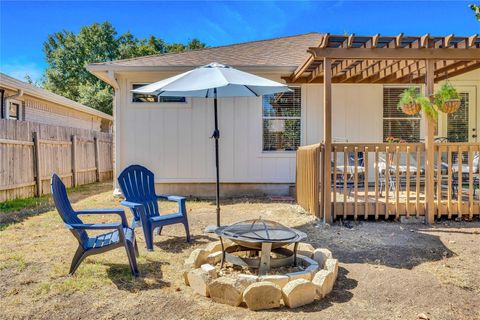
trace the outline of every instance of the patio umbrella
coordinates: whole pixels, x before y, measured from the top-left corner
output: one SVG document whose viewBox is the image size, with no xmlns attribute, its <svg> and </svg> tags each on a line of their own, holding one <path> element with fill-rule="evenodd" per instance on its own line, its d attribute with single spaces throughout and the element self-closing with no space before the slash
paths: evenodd
<svg viewBox="0 0 480 320">
<path fill-rule="evenodd" d="M 215 140 L 216 189 L 216 200 L 217 226 L 220 226 L 220 209 L 219 196 L 220 192 L 219 161 L 219 143 L 220 133 L 218 127 L 217 104 L 217 98 L 222 97 L 238 97 L 259 96 L 276 93 L 290 91 L 286 85 L 238 70 L 226 65 L 215 63 L 209 64 L 157 82 L 132 90 L 134 93 L 164 96 L 199 97 L 210 98 L 214 98 L 214 120 L 215 128 L 212 136 Z"/>
</svg>

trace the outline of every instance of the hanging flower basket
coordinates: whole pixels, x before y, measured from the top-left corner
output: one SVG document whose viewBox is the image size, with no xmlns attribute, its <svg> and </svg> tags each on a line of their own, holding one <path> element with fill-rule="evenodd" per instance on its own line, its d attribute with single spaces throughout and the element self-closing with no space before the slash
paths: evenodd
<svg viewBox="0 0 480 320">
<path fill-rule="evenodd" d="M 409 103 L 401 105 L 401 108 L 402 112 L 408 115 L 414 115 L 418 114 L 421 110 L 421 106 L 419 103 L 415 102 L 410 102 L 412 103 Z"/>
<path fill-rule="evenodd" d="M 461 106 L 461 102 L 460 99 L 453 99 L 446 101 L 442 104 L 437 106 L 439 110 L 445 113 L 453 113 L 457 111 L 460 107 Z"/>
<path fill-rule="evenodd" d="M 448 113 L 452 113 L 456 112 L 459 108 L 461 104 L 460 97 L 456 89 L 447 81 L 439 89 L 434 96 L 434 103 L 441 112 Z"/>
<path fill-rule="evenodd" d="M 411 86 L 403 91 L 400 96 L 400 99 L 398 105 L 398 109 L 399 109 L 404 113 L 408 115 L 414 115 L 418 114 L 421 110 L 421 104 L 417 101 L 420 96 L 419 92 L 417 87 Z"/>
</svg>

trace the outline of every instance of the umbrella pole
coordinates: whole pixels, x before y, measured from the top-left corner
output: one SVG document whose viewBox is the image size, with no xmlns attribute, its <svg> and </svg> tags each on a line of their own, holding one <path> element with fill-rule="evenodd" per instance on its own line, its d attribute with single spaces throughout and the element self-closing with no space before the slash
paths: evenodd
<svg viewBox="0 0 480 320">
<path fill-rule="evenodd" d="M 217 90 L 215 87 L 214 92 L 214 112 L 215 130 L 213 135 L 215 139 L 215 146 L 216 168 L 216 205 L 217 225 L 219 228 L 220 224 L 220 189 L 219 166 L 219 133 L 218 126 L 217 103 Z"/>
</svg>

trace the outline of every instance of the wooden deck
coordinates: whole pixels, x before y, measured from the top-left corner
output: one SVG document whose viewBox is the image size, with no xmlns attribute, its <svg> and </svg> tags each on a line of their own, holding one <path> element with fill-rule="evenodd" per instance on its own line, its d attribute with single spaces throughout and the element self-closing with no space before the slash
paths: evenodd
<svg viewBox="0 0 480 320">
<path fill-rule="evenodd" d="M 425 149 L 423 144 L 392 144 L 388 143 L 372 144 L 334 144 L 332 146 L 332 169 L 330 194 L 331 212 L 334 219 L 343 218 L 385 219 L 415 216 L 418 217 L 425 216 L 426 207 L 425 178 Z M 480 216 L 479 163 L 480 144 L 474 143 L 439 143 L 435 145 L 434 177 L 434 217 L 473 219 Z M 325 193 L 321 183 L 324 172 L 321 159 L 324 146 L 318 144 L 299 148 L 297 155 L 297 202 L 308 211 L 321 217 L 322 197 Z"/>
</svg>

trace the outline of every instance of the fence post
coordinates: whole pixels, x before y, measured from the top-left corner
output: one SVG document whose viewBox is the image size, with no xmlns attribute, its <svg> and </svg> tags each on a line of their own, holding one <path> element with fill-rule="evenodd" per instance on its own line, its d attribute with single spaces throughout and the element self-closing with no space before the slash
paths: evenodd
<svg viewBox="0 0 480 320">
<path fill-rule="evenodd" d="M 96 176 L 96 182 L 100 182 L 100 176 L 99 159 L 99 150 L 98 139 L 95 135 L 94 139 L 95 157 Z"/>
<path fill-rule="evenodd" d="M 36 191 L 35 193 L 36 197 L 40 197 L 42 193 L 41 175 L 40 166 L 40 145 L 38 137 L 38 134 L 35 130 L 33 133 L 33 157 L 34 161 L 35 175 Z"/>
<path fill-rule="evenodd" d="M 72 135 L 71 139 L 72 141 L 72 149 L 71 153 L 72 161 L 72 187 L 76 187 L 78 183 L 77 178 L 77 174 L 76 157 L 77 139 L 76 135 Z"/>
</svg>

